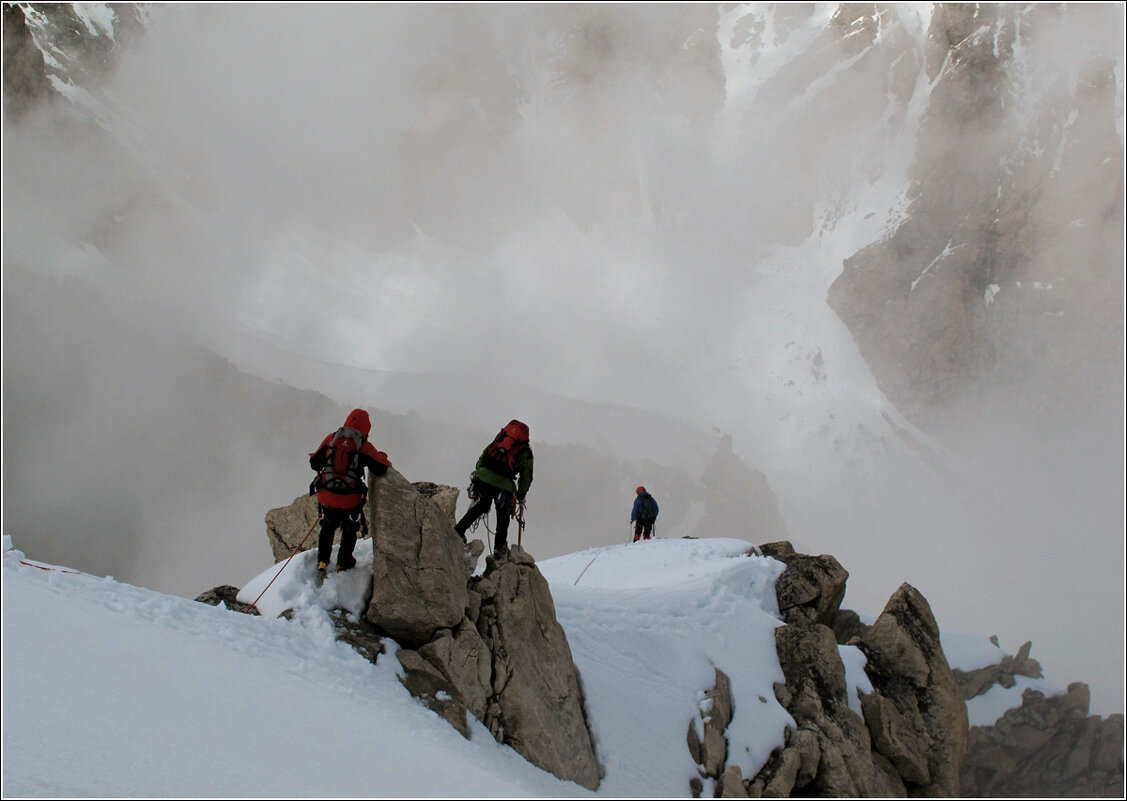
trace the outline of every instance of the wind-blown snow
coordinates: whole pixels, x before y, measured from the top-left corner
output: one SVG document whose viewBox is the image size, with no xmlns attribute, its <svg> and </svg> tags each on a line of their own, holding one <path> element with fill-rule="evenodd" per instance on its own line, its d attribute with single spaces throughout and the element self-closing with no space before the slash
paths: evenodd
<svg viewBox="0 0 1127 801">
<path fill-rule="evenodd" d="M 358 569 L 328 577 L 320 590 L 311 587 L 311 551 L 294 558 L 258 603 L 265 616 L 253 617 L 27 559 L 6 537 L 3 565 L 3 796 L 143 796 L 688 797 L 688 780 L 697 773 L 684 741 L 689 724 L 698 726 L 718 667 L 730 676 L 736 711 L 729 727 L 730 761 L 754 774 L 794 722 L 775 700 L 772 683 L 783 680 L 773 645 L 778 616 L 773 584 L 784 568 L 778 561 L 748 553 L 751 544 L 738 539 L 666 540 L 593 549 L 540 562 L 583 681 L 588 711 L 605 777 L 596 794 L 535 768 L 472 720 L 470 741 L 410 697 L 399 681 L 393 641 L 375 666 L 336 639 L 326 608 L 359 609 L 370 575 L 371 552 L 361 544 Z M 955 665 L 979 665 L 1001 653 L 969 635 L 944 635 Z M 1020 681 L 1015 691 L 991 691 L 974 708 L 971 722 L 980 722 L 1020 703 L 1020 689 L 1036 683 Z M 870 689 L 857 648 L 840 647 L 852 696 Z M 247 582 L 240 597 L 258 597 L 280 564 Z M 292 621 L 271 616 L 282 608 L 294 609 Z"/>
</svg>

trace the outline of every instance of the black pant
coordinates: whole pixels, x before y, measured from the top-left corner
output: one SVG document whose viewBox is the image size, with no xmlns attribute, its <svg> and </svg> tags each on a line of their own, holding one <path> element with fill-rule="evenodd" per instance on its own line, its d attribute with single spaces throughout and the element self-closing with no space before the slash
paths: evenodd
<svg viewBox="0 0 1127 801">
<path fill-rule="evenodd" d="M 634 541 L 638 541 L 640 538 L 648 540 L 648 539 L 652 538 L 654 521 L 644 522 L 638 519 L 635 523 L 634 534 Z"/>
<path fill-rule="evenodd" d="M 496 504 L 497 516 L 494 550 L 500 550 L 507 547 L 507 536 L 509 521 L 513 508 L 514 493 L 493 486 L 484 482 L 474 479 L 472 483 L 478 497 L 454 528 L 464 540 L 466 532 L 477 519 L 488 512 L 491 504 Z"/>
<path fill-rule="evenodd" d="M 331 558 L 332 545 L 336 529 L 341 528 L 341 539 L 336 564 L 343 569 L 348 569 L 354 566 L 356 562 L 353 554 L 358 532 L 363 524 L 366 530 L 362 506 L 352 510 L 343 510 L 321 506 L 322 519 L 318 547 L 318 561 L 328 564 Z"/>
</svg>

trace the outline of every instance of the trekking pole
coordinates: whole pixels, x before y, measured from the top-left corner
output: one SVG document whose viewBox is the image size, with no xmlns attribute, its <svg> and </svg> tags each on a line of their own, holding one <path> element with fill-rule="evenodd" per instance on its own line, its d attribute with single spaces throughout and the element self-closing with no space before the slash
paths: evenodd
<svg viewBox="0 0 1127 801">
<path fill-rule="evenodd" d="M 251 605 L 256 606 L 258 602 L 269 588 L 285 569 L 296 554 L 301 548 L 319 522 L 320 522 L 323 514 L 319 512 L 318 518 L 314 522 L 305 536 L 295 548 L 280 570 L 275 575 Z"/>
<path fill-rule="evenodd" d="M 517 510 L 515 516 L 518 523 L 518 546 L 522 546 L 522 537 L 525 526 L 524 511 L 525 513 L 525 505 L 522 501 L 517 504 Z"/>
</svg>

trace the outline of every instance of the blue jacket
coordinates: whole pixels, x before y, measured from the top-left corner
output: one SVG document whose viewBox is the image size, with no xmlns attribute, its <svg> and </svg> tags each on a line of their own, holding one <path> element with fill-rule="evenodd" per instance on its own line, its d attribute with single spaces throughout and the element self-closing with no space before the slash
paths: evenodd
<svg viewBox="0 0 1127 801">
<path fill-rule="evenodd" d="M 633 505 L 630 520 L 631 522 L 635 522 L 642 510 L 643 498 L 653 498 L 649 493 L 644 493 L 637 496 Z M 653 501 L 654 513 L 654 518 L 656 519 L 659 509 L 655 498 Z"/>
</svg>

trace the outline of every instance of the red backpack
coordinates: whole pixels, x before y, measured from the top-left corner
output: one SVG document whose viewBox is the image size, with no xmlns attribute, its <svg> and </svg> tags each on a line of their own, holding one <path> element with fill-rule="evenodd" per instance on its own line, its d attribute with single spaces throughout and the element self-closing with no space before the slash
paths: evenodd
<svg viewBox="0 0 1127 801">
<path fill-rule="evenodd" d="M 517 420 L 512 420 L 498 434 L 490 445 L 486 448 L 484 456 L 484 465 L 489 468 L 508 477 L 515 477 L 517 456 L 529 445 L 529 429 L 527 425 Z"/>
<path fill-rule="evenodd" d="M 363 469 L 360 463 L 360 450 L 364 440 L 360 432 L 348 427 L 340 427 L 330 442 L 325 465 L 320 471 L 317 482 L 317 488 L 344 495 L 367 492 L 363 481 Z"/>
</svg>

